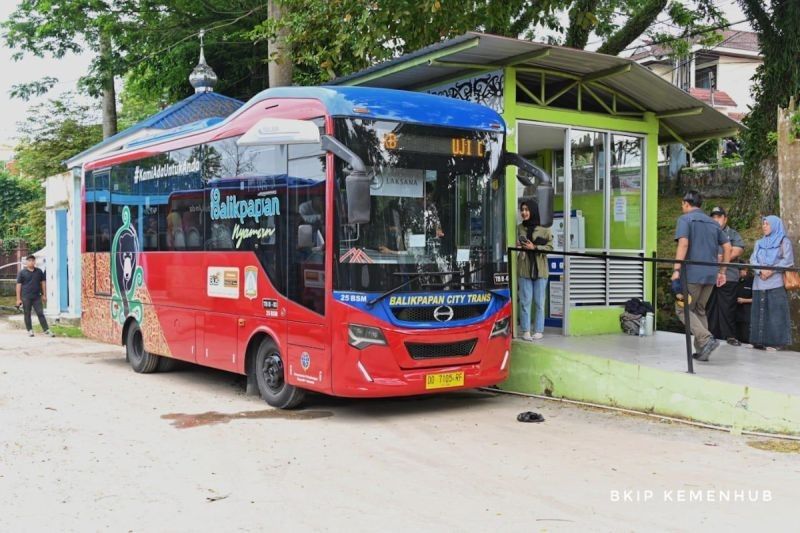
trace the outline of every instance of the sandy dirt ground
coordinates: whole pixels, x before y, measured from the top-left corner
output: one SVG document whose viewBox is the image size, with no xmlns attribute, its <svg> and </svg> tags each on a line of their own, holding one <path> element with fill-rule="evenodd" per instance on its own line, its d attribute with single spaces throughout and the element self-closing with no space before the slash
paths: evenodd
<svg viewBox="0 0 800 533">
<path fill-rule="evenodd" d="M 244 380 L 234 375 L 187 365 L 171 373 L 138 375 L 128 368 L 121 348 L 77 339 L 29 338 L 0 320 L 0 531 L 543 531 L 764 530 L 794 528 L 800 496 L 800 454 L 754 449 L 757 439 L 537 399 L 468 391 L 423 398 L 363 401 L 313 397 L 304 411 L 272 411 L 259 399 L 244 395 Z M 537 424 L 517 423 L 516 414 L 527 409 L 542 413 L 547 421 Z"/>
</svg>

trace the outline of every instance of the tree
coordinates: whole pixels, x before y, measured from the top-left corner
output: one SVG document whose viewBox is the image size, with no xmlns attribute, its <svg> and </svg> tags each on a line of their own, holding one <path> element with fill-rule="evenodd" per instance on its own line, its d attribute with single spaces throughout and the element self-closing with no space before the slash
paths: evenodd
<svg viewBox="0 0 800 533">
<path fill-rule="evenodd" d="M 777 108 L 787 107 L 790 97 L 800 92 L 800 3 L 795 0 L 738 0 L 758 35 L 763 64 L 755 71 L 753 90 L 754 104 L 744 121 L 746 127 L 743 136 L 744 181 L 739 189 L 734 212 L 735 222 L 748 226 L 757 215 L 770 214 L 778 212 L 778 188 L 775 135 L 777 127 Z"/>
<path fill-rule="evenodd" d="M 712 0 L 513 0 L 466 0 L 457 3 L 445 0 L 341 0 L 326 2 L 311 0 L 272 0 L 281 4 L 283 10 L 281 18 L 268 18 L 254 28 L 250 35 L 256 42 L 273 39 L 281 32 L 294 64 L 294 81 L 303 84 L 315 84 L 364 68 L 376 62 L 418 49 L 441 40 L 474 30 L 511 37 L 535 38 L 545 29 L 563 36 L 550 41 L 580 49 L 587 48 L 592 34 L 604 42 L 599 51 L 616 56 L 650 30 L 661 14 L 682 34 L 695 34 L 725 19 Z M 568 11 L 568 26 L 563 28 L 558 15 Z M 652 37 L 660 39 L 664 35 L 651 31 Z"/>
<path fill-rule="evenodd" d="M 188 96 L 194 91 L 188 82 L 189 74 L 197 63 L 199 54 L 199 31 L 204 30 L 205 54 L 207 61 L 220 78 L 215 90 L 229 96 L 245 100 L 268 86 L 267 63 L 268 51 L 266 42 L 253 43 L 246 34 L 267 17 L 268 0 L 172 0 L 168 2 L 149 0 L 139 0 L 139 10 L 135 20 L 139 30 L 127 32 L 125 44 L 127 68 L 125 79 L 125 93 L 127 97 L 153 103 L 172 103 Z"/>
<path fill-rule="evenodd" d="M 12 56 L 18 61 L 27 53 L 42 57 L 47 55 L 60 59 L 69 53 L 82 54 L 88 49 L 95 53 L 89 72 L 81 78 L 80 84 L 91 96 L 101 96 L 103 101 L 103 136 L 108 137 L 117 132 L 116 99 L 114 77 L 124 72 L 124 64 L 118 42 L 124 39 L 125 31 L 130 25 L 123 21 L 136 16 L 136 0 L 21 0 L 16 9 L 2 25 L 6 46 L 19 51 Z M 49 90 L 57 80 L 49 77 L 31 84 L 19 85 L 14 88 L 13 94 L 23 98 L 43 94 Z"/>
<path fill-rule="evenodd" d="M 52 99 L 31 108 L 26 120 L 17 126 L 23 133 L 16 148 L 16 163 L 21 175 L 41 181 L 47 177 L 65 171 L 64 161 L 99 142 L 103 138 L 97 114 L 93 113 L 89 104 L 79 104 L 71 93 L 56 99 Z"/>
<path fill-rule="evenodd" d="M 31 250 L 36 250 L 44 246 L 45 237 L 44 208 L 44 191 L 39 181 L 10 175 L 4 170 L 0 170 L 0 241 L 6 244 L 22 239 L 27 242 Z"/>
</svg>

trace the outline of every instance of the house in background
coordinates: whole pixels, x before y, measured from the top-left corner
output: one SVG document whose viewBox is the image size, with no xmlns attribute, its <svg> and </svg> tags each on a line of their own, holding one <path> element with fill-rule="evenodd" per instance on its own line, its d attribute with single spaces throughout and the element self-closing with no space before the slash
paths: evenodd
<svg viewBox="0 0 800 533">
<path fill-rule="evenodd" d="M 200 60 L 188 79 L 195 90 L 195 94 L 108 138 L 66 161 L 68 172 L 50 177 L 45 181 L 46 197 L 46 228 L 47 302 L 46 313 L 50 316 L 69 318 L 79 318 L 81 314 L 81 293 L 80 268 L 82 213 L 80 209 L 83 173 L 83 165 L 87 162 L 120 150 L 136 140 L 201 121 L 212 123 L 223 120 L 242 106 L 243 102 L 214 92 L 213 88 L 217 81 L 217 76 L 206 62 L 201 47 Z"/>
<path fill-rule="evenodd" d="M 739 122 L 746 115 L 753 102 L 751 91 L 753 83 L 752 78 L 756 70 L 764 61 L 760 53 L 756 33 L 747 31 L 725 30 L 722 34 L 722 40 L 719 44 L 709 47 L 705 47 L 698 43 L 692 45 L 689 58 L 677 59 L 670 57 L 670 50 L 662 45 L 642 45 L 628 58 L 648 68 L 662 78 L 672 83 L 686 92 Z"/>
</svg>

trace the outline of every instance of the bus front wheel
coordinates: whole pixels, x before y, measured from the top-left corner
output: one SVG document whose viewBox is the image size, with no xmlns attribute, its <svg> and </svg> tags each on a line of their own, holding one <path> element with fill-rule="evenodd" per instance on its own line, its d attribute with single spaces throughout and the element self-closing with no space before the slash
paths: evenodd
<svg viewBox="0 0 800 533">
<path fill-rule="evenodd" d="M 280 352 L 274 342 L 270 339 L 265 339 L 261 344 L 256 354 L 253 367 L 260 395 L 270 406 L 282 409 L 290 409 L 298 406 L 304 398 L 305 391 L 286 382 L 285 377 L 285 369 Z"/>
<path fill-rule="evenodd" d="M 145 350 L 144 345 L 143 336 L 138 323 L 133 322 L 128 329 L 126 341 L 126 351 L 127 357 L 134 371 L 138 373 L 150 373 L 155 372 L 158 366 L 160 358 L 156 355 L 152 354 Z"/>
</svg>

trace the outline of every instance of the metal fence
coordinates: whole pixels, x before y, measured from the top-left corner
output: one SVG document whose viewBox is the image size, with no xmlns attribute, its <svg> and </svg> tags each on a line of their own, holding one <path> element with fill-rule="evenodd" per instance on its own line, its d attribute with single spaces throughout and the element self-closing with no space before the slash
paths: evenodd
<svg viewBox="0 0 800 533">
<path fill-rule="evenodd" d="M 739 269 L 746 268 L 756 270 L 765 268 L 764 266 L 745 263 L 708 262 L 689 260 L 679 260 L 671 258 L 646 257 L 642 255 L 618 255 L 606 253 L 597 253 L 531 250 L 515 247 L 508 247 L 507 252 L 510 263 L 513 256 L 512 252 L 529 252 L 541 255 L 557 255 L 565 257 L 572 257 L 589 258 L 606 261 L 635 262 L 642 265 L 653 264 L 654 268 L 651 290 L 652 302 L 655 306 L 657 279 L 656 271 L 660 265 L 670 265 L 670 269 L 674 264 L 687 265 L 722 267 L 733 267 Z M 683 305 L 687 368 L 687 373 L 694 373 L 692 345 L 691 338 L 690 305 Z M 688 284 L 686 278 L 686 268 L 680 268 L 683 302 L 689 302 Z M 790 271 L 800 273 L 800 267 L 768 267 L 771 271 L 783 273 Z M 515 301 L 514 287 L 510 283 L 511 301 Z M 569 305 L 569 301 L 565 301 L 565 306 Z"/>
</svg>

